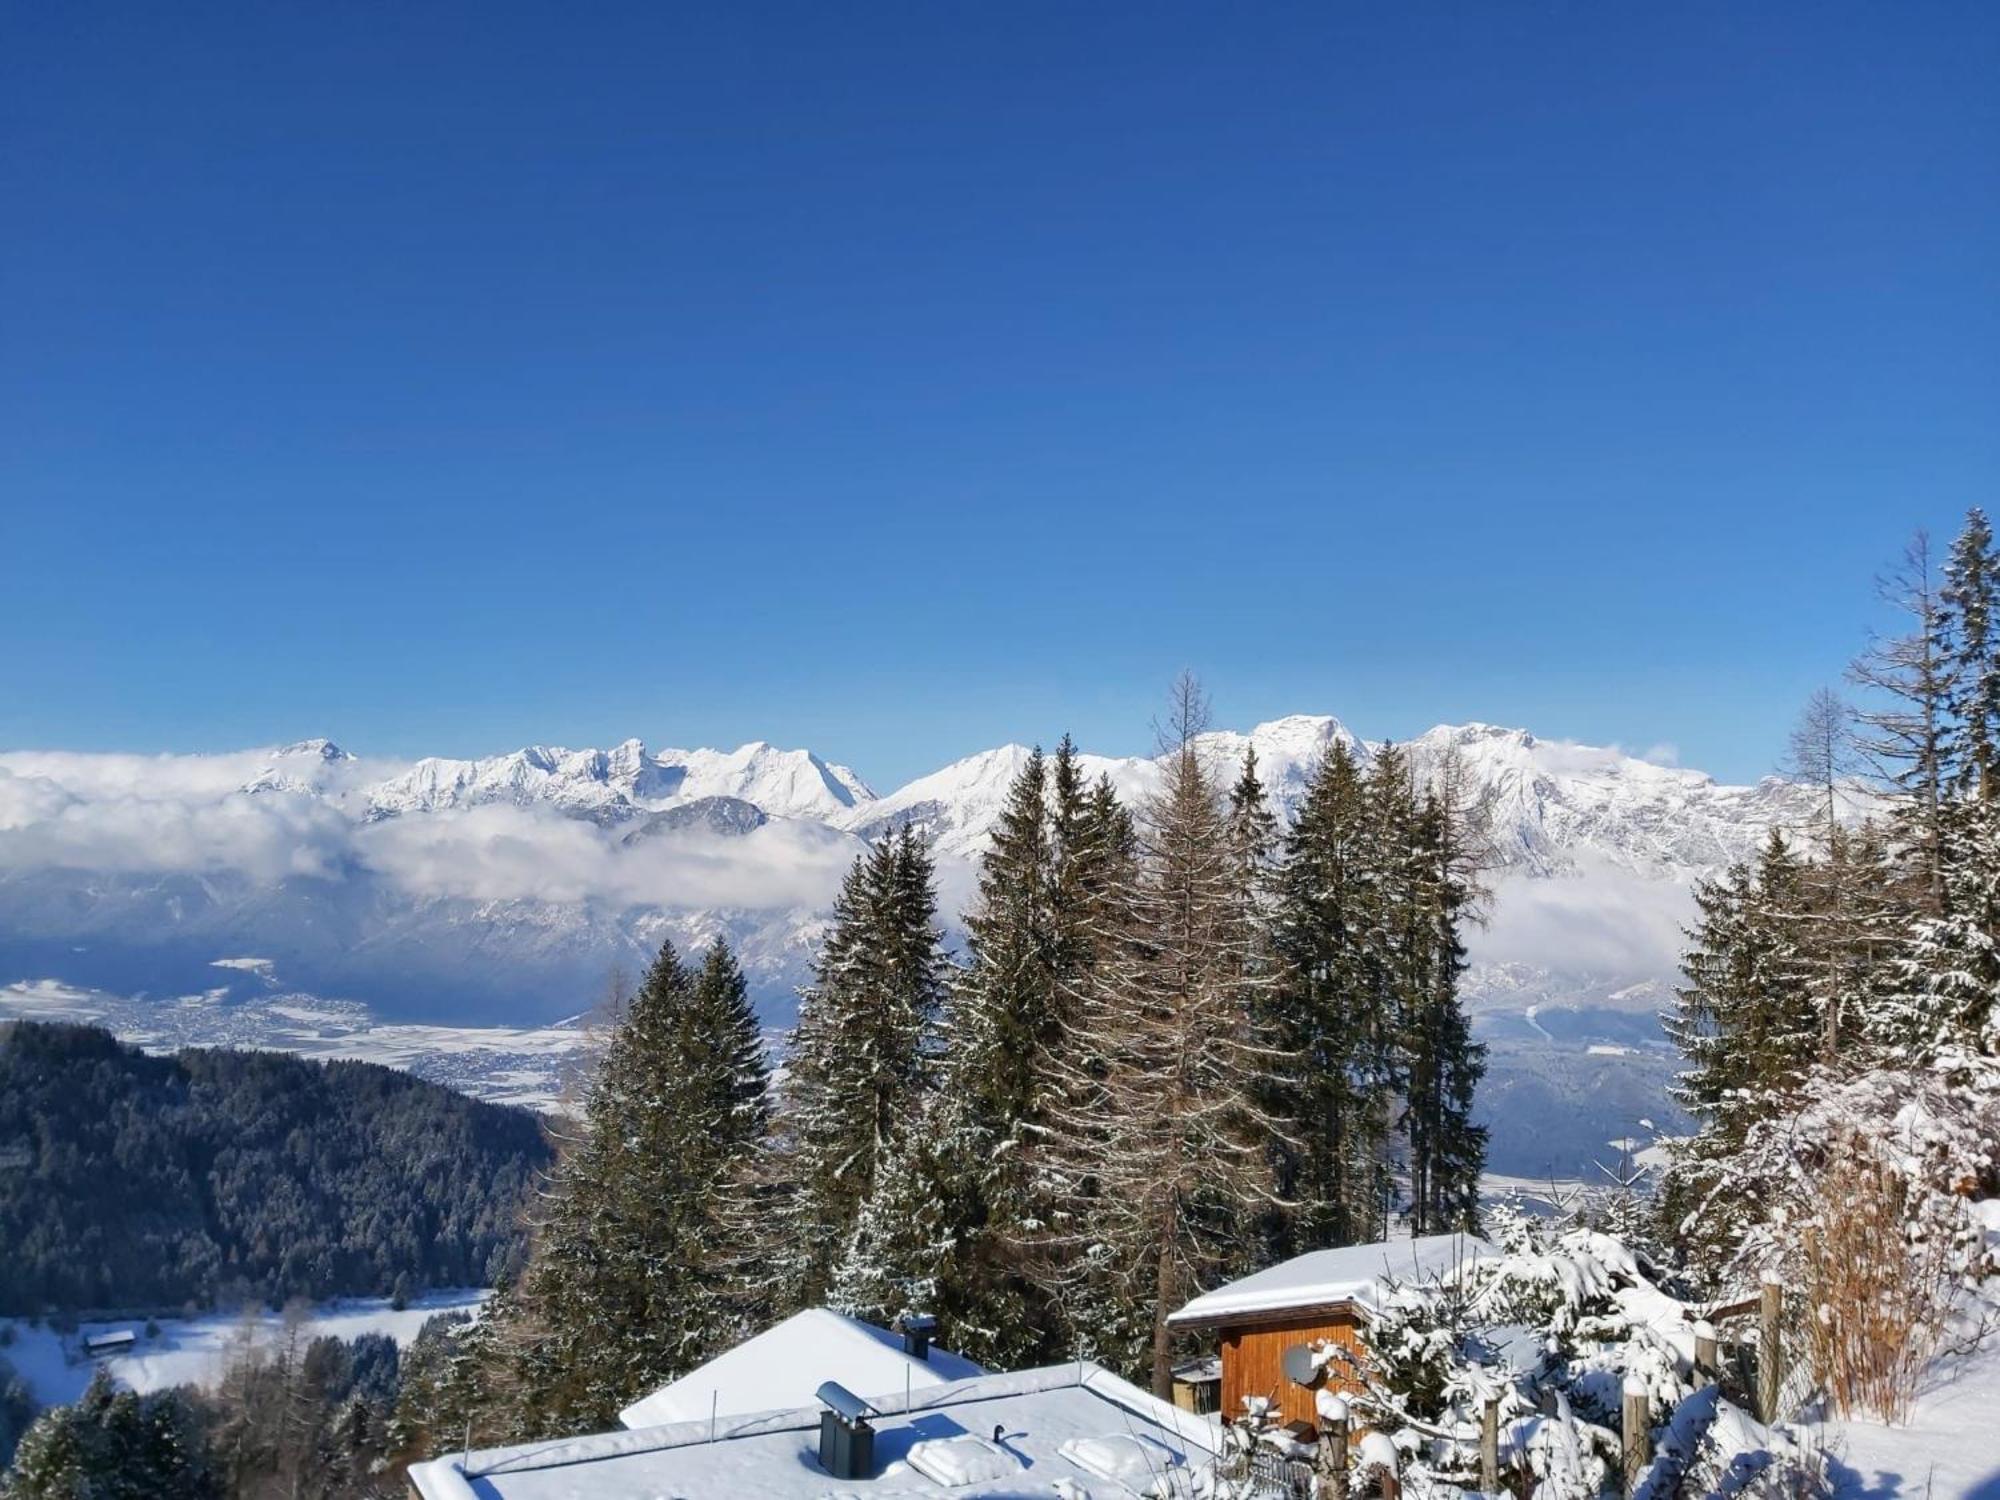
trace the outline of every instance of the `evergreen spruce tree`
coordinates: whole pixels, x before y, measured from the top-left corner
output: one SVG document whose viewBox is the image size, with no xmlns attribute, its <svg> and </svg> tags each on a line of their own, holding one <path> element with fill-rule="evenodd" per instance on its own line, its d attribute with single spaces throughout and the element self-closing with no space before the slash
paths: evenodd
<svg viewBox="0 0 2000 1500">
<path fill-rule="evenodd" d="M 771 1262 L 791 1307 L 813 1305 L 827 1296 L 885 1155 L 920 1110 L 937 1074 L 934 1028 L 947 983 L 930 856 L 920 836 L 906 825 L 859 858 L 844 882 L 790 1041 L 775 1160 L 784 1174 L 784 1199 L 772 1219 Z"/>
<path fill-rule="evenodd" d="M 586 1431 L 612 1425 L 620 1406 L 685 1371 L 746 1333 L 735 1288 L 745 1253 L 729 1217 L 731 1194 L 765 1127 L 765 1064 L 741 974 L 725 946 L 714 947 L 698 973 L 689 972 L 669 944 L 663 946 L 613 1035 L 587 1099 L 584 1130 L 559 1159 L 548 1210 L 521 1283 L 494 1320 L 513 1350 L 509 1393 L 519 1428 L 538 1434 Z"/>
<path fill-rule="evenodd" d="M 117 1390 L 106 1373 L 99 1371 L 79 1401 L 44 1412 L 26 1432 L 0 1485 L 5 1500 L 221 1500 L 226 1490 L 211 1456 L 201 1416 L 184 1391 L 178 1388 L 146 1395 Z"/>
<path fill-rule="evenodd" d="M 995 1306 L 992 1291 L 967 1264 L 969 1248 L 987 1227 L 970 1221 L 976 1206 L 962 1190 L 962 1163 L 954 1159 L 949 1127 L 939 1120 L 947 1096 L 941 1092 L 926 1097 L 922 1115 L 893 1140 L 881 1156 L 870 1191 L 858 1210 L 854 1229 L 835 1268 L 826 1301 L 834 1309 L 885 1327 L 917 1313 L 938 1318 L 961 1353 L 976 1347 L 983 1353 L 1015 1330 L 989 1327 Z"/>
<path fill-rule="evenodd" d="M 1485 1163 L 1486 1130 L 1472 1121 L 1474 1091 L 1485 1072 L 1485 1047 L 1472 1039 L 1470 1023 L 1458 996 L 1458 982 L 1467 964 L 1458 926 L 1469 892 L 1453 875 L 1449 811 L 1436 797 L 1425 797 L 1416 822 L 1411 896 L 1419 916 L 1412 933 L 1413 959 L 1400 1040 L 1410 1185 L 1411 1228 L 1415 1235 L 1477 1229 L 1479 1180 Z"/>
<path fill-rule="evenodd" d="M 1269 1253 L 1280 1256 L 1379 1237 L 1390 1127 L 1388 1029 L 1379 964 L 1369 954 L 1380 884 L 1366 779 L 1345 743 L 1331 745 L 1311 778 L 1286 839 L 1277 878 L 1272 927 L 1279 977 L 1266 1001 L 1275 1075 L 1266 1093 L 1267 1107 L 1280 1121 L 1273 1137 L 1278 1194 L 1290 1207 L 1277 1223 Z"/>
<path fill-rule="evenodd" d="M 1098 1024 L 1113 996 L 1132 985 L 1143 945 L 1132 903 L 1139 879 L 1139 838 L 1135 821 L 1104 775 L 1086 787 L 1067 738 L 1054 758 L 1051 939 L 1059 1021 L 1044 1054 L 1050 1063 L 1049 1091 L 1041 1123 L 1024 1138 L 1028 1209 L 1021 1222 L 1021 1260 L 1043 1306 L 1055 1307 L 1047 1322 L 1052 1356 L 1083 1355 L 1115 1369 L 1138 1370 L 1149 1360 L 1154 1331 L 1151 1305 L 1115 1246 L 1097 1233 L 1106 1185 L 1088 1166 L 1112 1150 L 1113 1122 L 1102 1112 L 1116 1032 Z"/>
<path fill-rule="evenodd" d="M 1870 1017 L 1872 1037 L 1888 1057 L 1903 1066 L 1924 1066 L 1953 1051 L 2000 1054 L 2000 802 L 1973 795 L 1952 809 L 1945 912 L 1916 920 L 1906 950 L 1898 956 L 1888 994 L 1875 1004 Z"/>
<path fill-rule="evenodd" d="M 1049 1048 L 1058 1026 L 1051 920 L 1052 861 L 1047 760 L 1037 748 L 1016 776 L 979 867 L 978 892 L 966 916 L 969 962 L 957 976 L 944 1010 L 939 1063 L 944 1085 L 926 1102 L 922 1122 L 892 1148 L 860 1210 L 856 1230 L 832 1284 L 833 1305 L 877 1322 L 919 1310 L 938 1317 L 957 1350 L 1000 1369 L 1042 1362 L 1059 1330 L 1019 1267 L 1019 1242 L 1030 1213 L 1025 1153 L 1045 1107 Z"/>
<path fill-rule="evenodd" d="M 1672 1088 L 1673 1097 L 1698 1120 L 1698 1132 L 1677 1147 L 1666 1190 L 1667 1211 L 1679 1222 L 1681 1236 L 1715 1245 L 1732 1243 L 1759 1208 L 1720 1190 L 1751 1129 L 1795 1104 L 1797 1088 L 1821 1053 L 1822 1022 L 1810 994 L 1806 884 L 1802 864 L 1781 831 L 1772 830 L 1754 868 L 1740 864 L 1695 891 L 1698 915 L 1683 962 L 1685 981 L 1664 1024 L 1687 1064 Z"/>
<path fill-rule="evenodd" d="M 1685 978 L 1668 1030 L 1689 1064 L 1676 1082 L 1675 1097 L 1702 1122 L 1709 1150 L 1734 1151 L 1751 1125 L 1780 1109 L 1784 1092 L 1801 1077 L 1819 1053 L 1819 1020 L 1809 1000 L 1807 964 L 1800 940 L 1806 904 L 1801 863 L 1782 831 L 1772 830 L 1754 868 L 1740 865 L 1696 890 L 1698 917 L 1683 964 Z"/>
<path fill-rule="evenodd" d="M 965 918 L 968 959 L 954 986 L 946 1035 L 954 1101 L 968 1155 L 990 1164 L 998 1157 L 1018 1159 L 1024 1135 L 1038 1121 L 1048 1072 L 1043 1059 L 1058 1018 L 1052 900 L 1054 876 L 1046 761 L 1037 748 L 1017 776 L 979 867 L 977 895 Z"/>
<path fill-rule="evenodd" d="M 1949 706 L 1955 722 L 1954 746 L 1959 788 L 1972 795 L 1989 799 L 2000 795 L 2000 553 L 1996 553 L 1992 529 L 1982 509 L 1972 509 L 1946 560 L 1940 598 L 1949 682 Z"/>
<path fill-rule="evenodd" d="M 1235 883 L 1246 905 L 1245 921 L 1261 925 L 1267 920 L 1279 842 L 1277 819 L 1269 807 L 1265 789 L 1258 775 L 1255 746 L 1246 749 L 1238 777 L 1229 794 L 1227 834 L 1231 856 L 1236 866 Z"/>
</svg>

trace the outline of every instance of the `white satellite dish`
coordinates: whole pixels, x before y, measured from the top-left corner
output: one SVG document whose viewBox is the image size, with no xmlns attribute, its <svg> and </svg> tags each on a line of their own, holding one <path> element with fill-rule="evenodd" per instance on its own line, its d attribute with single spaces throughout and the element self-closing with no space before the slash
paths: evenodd
<svg viewBox="0 0 2000 1500">
<path fill-rule="evenodd" d="M 1317 1364 L 1310 1350 L 1305 1345 L 1291 1345 L 1283 1351 L 1281 1362 L 1284 1374 L 1294 1383 L 1301 1386 L 1310 1386 L 1318 1376 L 1319 1372 Z"/>
</svg>

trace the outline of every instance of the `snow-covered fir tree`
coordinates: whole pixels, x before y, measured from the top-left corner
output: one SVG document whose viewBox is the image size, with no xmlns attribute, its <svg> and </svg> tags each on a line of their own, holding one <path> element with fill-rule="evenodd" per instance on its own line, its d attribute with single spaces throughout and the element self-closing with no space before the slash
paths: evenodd
<svg viewBox="0 0 2000 1500">
<path fill-rule="evenodd" d="M 1484 1166 L 1487 1131 L 1472 1119 L 1473 1097 L 1485 1070 L 1485 1047 L 1475 1041 L 1457 987 L 1466 962 L 1458 927 L 1470 893 L 1453 872 L 1449 811 L 1436 796 L 1425 796 L 1415 823 L 1405 898 L 1414 909 L 1398 1046 L 1407 1151 L 1409 1209 L 1412 1231 L 1418 1235 L 1477 1228 L 1479 1180 Z"/>
<path fill-rule="evenodd" d="M 1877 777 L 1874 795 L 1887 817 L 1855 826 L 1843 806 L 1847 771 L 1841 707 L 1825 697 L 1811 703 L 1793 743 L 1792 772 L 1819 790 L 1822 811 L 1795 843 L 1776 831 L 1754 867 L 1739 867 L 1700 889 L 1682 989 L 1666 1028 L 1687 1059 L 1677 1092 L 1700 1128 L 1677 1148 L 1663 1198 L 1666 1236 L 1705 1271 L 1802 1253 L 1778 1215 L 1787 1201 L 1812 1205 L 1814 1174 L 1832 1169 L 1814 1142 L 1843 1137 L 1885 1146 L 1894 1108 L 1862 1128 L 1836 1119 L 1805 1130 L 1800 1123 L 1831 1098 L 1913 1102 L 1941 1085 L 1963 1093 L 1991 1073 L 2000 1037 L 2000 799 L 1995 799 L 1996 704 L 2000 691 L 1994 634 L 2000 570 L 1985 515 L 1972 511 L 1937 581 L 1921 536 L 1886 592 L 1908 621 L 1905 633 L 1874 645 L 1853 674 L 1870 698 L 1853 712 L 1857 749 Z"/>
<path fill-rule="evenodd" d="M 1272 1253 L 1279 1255 L 1380 1237 L 1389 1193 L 1394 1019 L 1373 935 L 1379 931 L 1380 850 L 1372 823 L 1366 777 L 1344 744 L 1334 743 L 1316 769 L 1285 841 L 1277 882 L 1272 932 L 1279 982 L 1263 1000 L 1275 1058 L 1266 1100 L 1280 1122 L 1274 1134 L 1278 1194 L 1290 1207 L 1280 1218 Z"/>
<path fill-rule="evenodd" d="M 1985 799 L 2000 795 L 2000 552 L 1996 552 L 1992 528 L 1983 510 L 1974 507 L 1950 550 L 1944 568 L 1939 602 L 1948 685 L 1947 699 L 1955 730 L 1951 743 L 1959 790 Z"/>
<path fill-rule="evenodd" d="M 0 1479 L 0 1495 L 7 1500 L 76 1500 L 80 1497 L 103 1497 L 107 1500 L 220 1500 L 229 1490 L 208 1449 L 200 1411 L 187 1390 L 179 1387 L 144 1395 L 117 1388 L 108 1373 L 100 1368 L 79 1401 L 45 1411 L 25 1432 L 10 1468 Z"/>
<path fill-rule="evenodd" d="M 900 1140 L 878 1172 L 832 1286 L 832 1305 L 879 1322 L 918 1310 L 944 1318 L 959 1351 L 999 1368 L 1034 1362 L 1061 1352 L 1059 1328 L 1020 1265 L 1019 1239 L 1032 1211 L 1024 1157 L 1045 1110 L 1049 1073 L 1048 1050 L 1060 1027 L 1052 905 L 1054 878 L 1048 762 L 1037 748 L 1016 777 L 980 867 L 977 896 L 967 913 L 968 957 L 945 1002 L 938 1064 L 942 1086 L 923 1101 L 921 1122 Z"/>
<path fill-rule="evenodd" d="M 1820 1051 L 1822 1025 L 1810 993 L 1811 966 L 1803 946 L 1806 887 L 1801 862 L 1782 832 L 1773 830 L 1754 865 L 1739 864 L 1694 891 L 1698 915 L 1683 962 L 1685 980 L 1663 1025 L 1686 1063 L 1671 1089 L 1674 1097 L 1701 1124 L 1696 1134 L 1676 1147 L 1676 1169 L 1670 1180 L 1669 1207 L 1690 1235 L 1699 1234 L 1712 1246 L 1738 1235 L 1759 1206 L 1735 1200 L 1718 1189 L 1753 1125 L 1785 1110 Z"/>
<path fill-rule="evenodd" d="M 1245 919 L 1261 931 L 1267 927 L 1279 845 L 1278 821 L 1270 807 L 1264 786 L 1258 774 L 1255 747 L 1247 747 L 1237 779 L 1229 792 L 1227 831 L 1229 845 L 1236 868 L 1235 883 L 1246 908 Z M 1265 962 L 1265 954 L 1257 954 L 1259 964 Z"/>
<path fill-rule="evenodd" d="M 938 1069 L 934 1029 L 947 984 L 931 858 L 921 835 L 906 826 L 859 858 L 844 881 L 789 1043 L 774 1162 L 783 1177 L 783 1197 L 771 1216 L 770 1265 L 790 1307 L 810 1305 L 825 1299 L 885 1155 L 921 1110 Z"/>
<path fill-rule="evenodd" d="M 663 946 L 613 1033 L 586 1101 L 583 1128 L 559 1159 L 528 1267 L 475 1342 L 497 1365 L 489 1409 L 501 1409 L 494 1418 L 522 1433 L 564 1433 L 608 1426 L 621 1406 L 736 1341 L 746 1330 L 740 1285 L 748 1228 L 731 1206 L 766 1125 L 767 1066 L 741 974 L 727 947 L 717 943 L 696 972 L 684 966 L 670 944 Z"/>
<path fill-rule="evenodd" d="M 1870 1037 L 1886 1052 L 1903 1063 L 1925 1063 L 1954 1048 L 1990 1055 L 2000 1052 L 2000 801 L 1974 794 L 1952 807 L 1947 842 L 1944 912 L 1918 917 L 1869 1016 Z"/>
</svg>

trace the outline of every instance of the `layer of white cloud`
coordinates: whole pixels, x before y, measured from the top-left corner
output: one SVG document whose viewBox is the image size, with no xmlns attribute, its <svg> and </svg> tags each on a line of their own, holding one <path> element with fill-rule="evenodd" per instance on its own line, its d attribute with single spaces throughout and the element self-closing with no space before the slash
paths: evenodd
<svg viewBox="0 0 2000 1500">
<path fill-rule="evenodd" d="M 1646 876 L 1585 853 L 1572 872 L 1549 878 L 1516 872 L 1503 875 L 1495 886 L 1490 925 L 1468 935 L 1469 957 L 1480 963 L 1518 963 L 1579 973 L 1646 978 L 1674 975 L 1685 943 L 1684 929 L 1694 914 L 1691 888 L 1677 881 Z"/>
<path fill-rule="evenodd" d="M 332 767 L 328 796 L 241 789 L 273 764 L 270 753 L 159 758 L 24 752 L 0 756 L 0 873 L 63 870 L 123 875 L 235 873 L 262 882 L 301 877 L 330 880 L 379 879 L 416 898 L 601 904 L 611 909 L 725 907 L 764 910 L 819 906 L 829 900 L 859 843 L 818 825 L 778 819 L 743 836 L 727 837 L 697 829 L 625 843 L 625 829 L 606 829 L 547 810 L 500 805 L 368 823 L 343 805 L 342 784 L 352 774 Z"/>
</svg>

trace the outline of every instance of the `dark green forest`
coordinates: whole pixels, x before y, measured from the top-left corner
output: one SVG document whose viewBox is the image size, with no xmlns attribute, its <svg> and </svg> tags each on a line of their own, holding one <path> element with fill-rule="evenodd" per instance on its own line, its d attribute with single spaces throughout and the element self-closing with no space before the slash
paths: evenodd
<svg viewBox="0 0 2000 1500">
<path fill-rule="evenodd" d="M 92 1027 L 21 1022 L 0 1030 L 0 1266 L 0 1314 L 152 1309 L 416 1291 L 428 1287 L 490 1285 L 503 1277 L 517 1248 L 519 1206 L 552 1153 L 538 1120 L 525 1111 L 480 1102 L 383 1066 L 352 1062 L 320 1063 L 276 1053 L 199 1049 L 152 1057 Z"/>
</svg>

